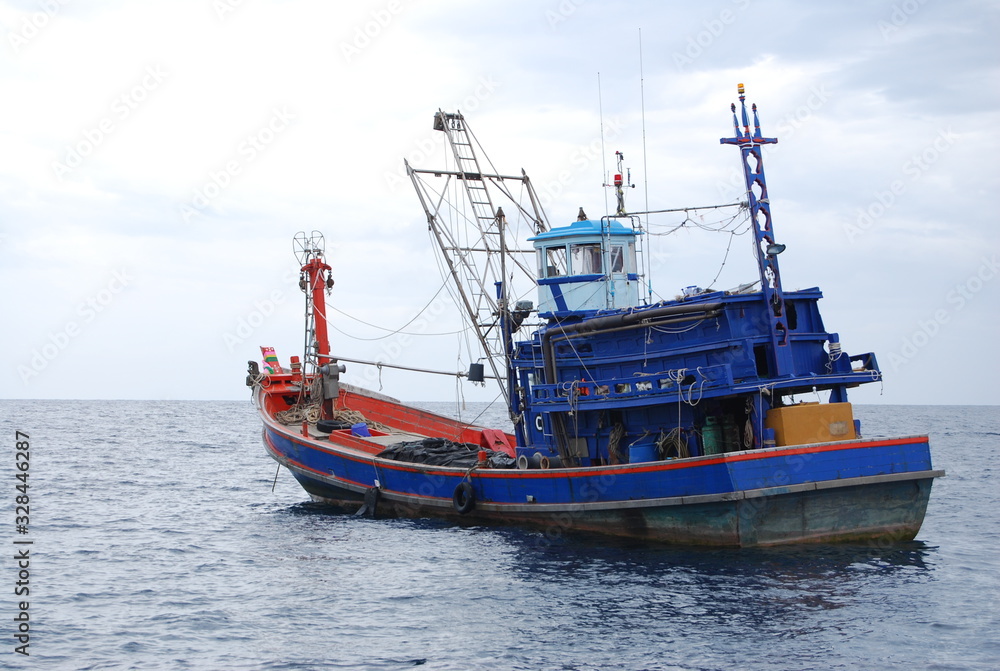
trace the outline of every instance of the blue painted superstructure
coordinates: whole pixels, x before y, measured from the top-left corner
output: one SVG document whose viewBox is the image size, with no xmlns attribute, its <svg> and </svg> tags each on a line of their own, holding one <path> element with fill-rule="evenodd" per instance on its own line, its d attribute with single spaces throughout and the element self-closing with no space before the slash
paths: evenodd
<svg viewBox="0 0 1000 671">
<path fill-rule="evenodd" d="M 626 308 L 639 305 L 639 279 L 637 273 L 635 247 L 636 232 L 613 219 L 593 220 L 581 219 L 566 227 L 553 229 L 530 238 L 536 251 L 538 266 L 538 314 L 543 317 L 567 316 L 580 311 Z"/>
<path fill-rule="evenodd" d="M 466 188 L 480 232 L 478 246 L 457 246 L 448 232 L 438 230 L 440 210 L 428 206 L 429 195 L 417 189 L 452 278 L 459 280 L 473 251 L 499 257 L 493 295 L 459 290 L 509 405 L 514 435 L 457 422 L 339 382 L 340 365 L 317 336 L 325 309 L 322 287 L 332 287 L 320 245 L 306 243 L 302 282 L 309 307 L 312 369 L 259 375 L 252 364 L 249 382 L 256 389 L 268 452 L 290 470 L 312 497 L 344 508 L 384 515 L 444 517 L 594 531 L 681 543 L 741 545 L 913 538 L 921 524 L 934 477 L 926 435 L 866 440 L 848 402 L 848 389 L 882 379 L 875 354 L 843 352 L 838 333 L 827 330 L 819 310 L 820 289 L 783 290 L 777 260 L 784 246 L 776 242 L 760 147 L 778 140 L 762 136 L 755 104 L 752 131 L 740 84 L 740 116 L 733 105 L 734 136 L 721 141 L 740 148 L 759 282 L 729 291 L 689 289 L 675 299 L 652 303 L 645 297 L 639 260 L 643 231 L 637 217 L 625 213 L 619 173 L 617 215 L 591 219 L 581 210 L 576 222 L 549 228 L 539 215 L 531 242 L 538 305 L 508 299 L 510 270 L 518 263 L 510 256 L 505 214 L 489 200 L 486 181 L 522 179 L 484 173 L 470 146 L 463 116 L 439 111 L 434 127 L 449 134 L 458 167 L 454 172 L 407 169 L 416 186 L 419 173 L 456 180 Z M 400 455 L 395 446 L 413 443 L 438 445 L 443 438 L 479 457 L 457 467 Z M 364 432 L 330 423 L 345 416 L 356 423 L 359 413 L 367 420 Z M 469 378 L 483 380 L 481 365 Z M 489 350 L 487 335 L 500 344 Z"/>
</svg>

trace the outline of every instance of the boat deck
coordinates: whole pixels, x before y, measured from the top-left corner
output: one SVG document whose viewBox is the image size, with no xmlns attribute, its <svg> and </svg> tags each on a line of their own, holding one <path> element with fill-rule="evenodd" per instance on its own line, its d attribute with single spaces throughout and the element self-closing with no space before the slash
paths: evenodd
<svg viewBox="0 0 1000 671">
<path fill-rule="evenodd" d="M 401 442 L 418 441 L 425 439 L 429 436 L 412 432 L 394 429 L 390 428 L 389 433 L 385 435 L 373 435 L 369 437 L 361 436 L 354 436 L 355 438 L 383 447 L 387 447 Z M 315 425 L 309 425 L 308 429 L 309 437 L 318 441 L 329 440 L 332 434 L 323 432 L 317 430 Z"/>
</svg>

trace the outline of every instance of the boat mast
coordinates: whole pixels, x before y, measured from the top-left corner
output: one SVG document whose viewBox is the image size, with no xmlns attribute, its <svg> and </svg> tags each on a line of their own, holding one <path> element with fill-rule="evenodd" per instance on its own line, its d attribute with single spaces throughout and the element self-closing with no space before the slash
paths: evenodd
<svg viewBox="0 0 1000 671">
<path fill-rule="evenodd" d="M 755 256 L 757 260 L 762 288 L 762 295 L 767 307 L 769 332 L 775 368 L 772 377 L 790 376 L 794 369 L 788 338 L 788 328 L 777 257 L 786 246 L 775 243 L 761 149 L 762 144 L 777 144 L 777 138 L 764 138 L 761 133 L 756 104 L 752 104 L 754 130 L 751 135 L 745 102 L 744 85 L 740 82 L 738 89 L 742 119 L 742 132 L 737 118 L 735 104 L 730 104 L 733 114 L 734 138 L 720 138 L 720 143 L 738 146 L 740 150 L 752 225 L 755 238 Z M 751 166 L 751 156 L 755 162 Z"/>
<path fill-rule="evenodd" d="M 616 198 L 616 217 L 622 217 L 627 216 L 624 202 L 625 198 L 625 187 L 635 188 L 635 185 L 631 181 L 630 169 L 626 170 L 623 166 L 624 162 L 624 157 L 622 152 L 615 150 L 616 162 L 616 171 L 612 183 L 605 183 L 603 187 L 614 187 Z M 622 177 L 627 174 L 627 178 Z"/>
<path fill-rule="evenodd" d="M 497 197 L 511 204 L 518 219 L 526 218 L 535 234 L 548 230 L 545 217 L 530 181 L 524 172 L 519 176 L 497 174 L 480 146 L 478 154 L 475 148 L 478 144 L 462 113 L 438 110 L 434 116 L 434 130 L 444 133 L 456 170 L 417 169 L 404 162 L 427 219 L 429 229 L 443 257 L 458 294 L 458 298 L 473 328 L 486 362 L 499 383 L 506 403 L 514 415 L 518 413 L 516 382 L 511 375 L 513 335 L 529 311 L 518 306 L 512 311 L 510 303 L 517 295 L 512 284 L 514 277 L 534 287 L 536 281 L 532 250 L 520 250 L 507 239 L 507 235 L 517 235 L 508 222 L 503 209 L 494 205 Z M 507 183 L 519 182 L 530 203 L 530 208 L 524 207 L 508 188 Z M 424 176 L 446 179 L 443 189 L 431 188 Z M 446 195 L 453 179 L 465 198 L 454 195 L 452 200 Z M 452 222 L 454 213 L 462 213 Z M 484 167 L 495 171 L 484 172 Z"/>
<path fill-rule="evenodd" d="M 325 293 L 332 289 L 334 282 L 331 275 L 332 268 L 325 261 L 325 243 L 323 234 L 315 230 L 307 237 L 306 232 L 299 232 L 294 239 L 296 257 L 301 265 L 299 287 L 304 292 L 306 300 L 306 319 L 304 355 L 303 387 L 308 376 L 319 374 L 324 365 L 331 364 L 336 368 L 336 361 L 331 358 L 326 312 Z M 332 417 L 333 396 L 320 392 L 323 397 L 323 417 Z"/>
</svg>

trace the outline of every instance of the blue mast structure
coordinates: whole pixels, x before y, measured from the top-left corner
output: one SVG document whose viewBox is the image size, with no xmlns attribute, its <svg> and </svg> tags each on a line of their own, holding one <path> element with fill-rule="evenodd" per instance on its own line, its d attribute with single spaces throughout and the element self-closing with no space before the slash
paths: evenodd
<svg viewBox="0 0 1000 671">
<path fill-rule="evenodd" d="M 774 363 L 773 378 L 794 375 L 793 361 L 788 339 L 788 327 L 777 257 L 785 247 L 775 243 L 761 149 L 762 144 L 777 144 L 777 138 L 764 138 L 761 133 L 756 104 L 752 104 L 754 130 L 751 135 L 745 102 L 744 85 L 740 82 L 738 89 L 742 118 L 742 131 L 737 117 L 735 104 L 730 104 L 733 114 L 734 138 L 720 138 L 720 143 L 740 147 L 747 195 L 755 239 L 755 253 L 758 263 L 763 297 L 767 306 L 768 323 Z M 751 166 L 751 156 L 755 162 Z"/>
</svg>

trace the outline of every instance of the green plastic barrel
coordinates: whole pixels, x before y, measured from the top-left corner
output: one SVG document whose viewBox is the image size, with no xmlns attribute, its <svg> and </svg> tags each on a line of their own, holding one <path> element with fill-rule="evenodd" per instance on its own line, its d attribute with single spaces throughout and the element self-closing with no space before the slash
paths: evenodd
<svg viewBox="0 0 1000 671">
<path fill-rule="evenodd" d="M 705 418 L 705 424 L 702 430 L 702 446 L 704 455 L 718 454 L 722 452 L 723 439 L 722 428 L 719 424 L 717 418 L 713 416 L 709 416 Z"/>
</svg>

